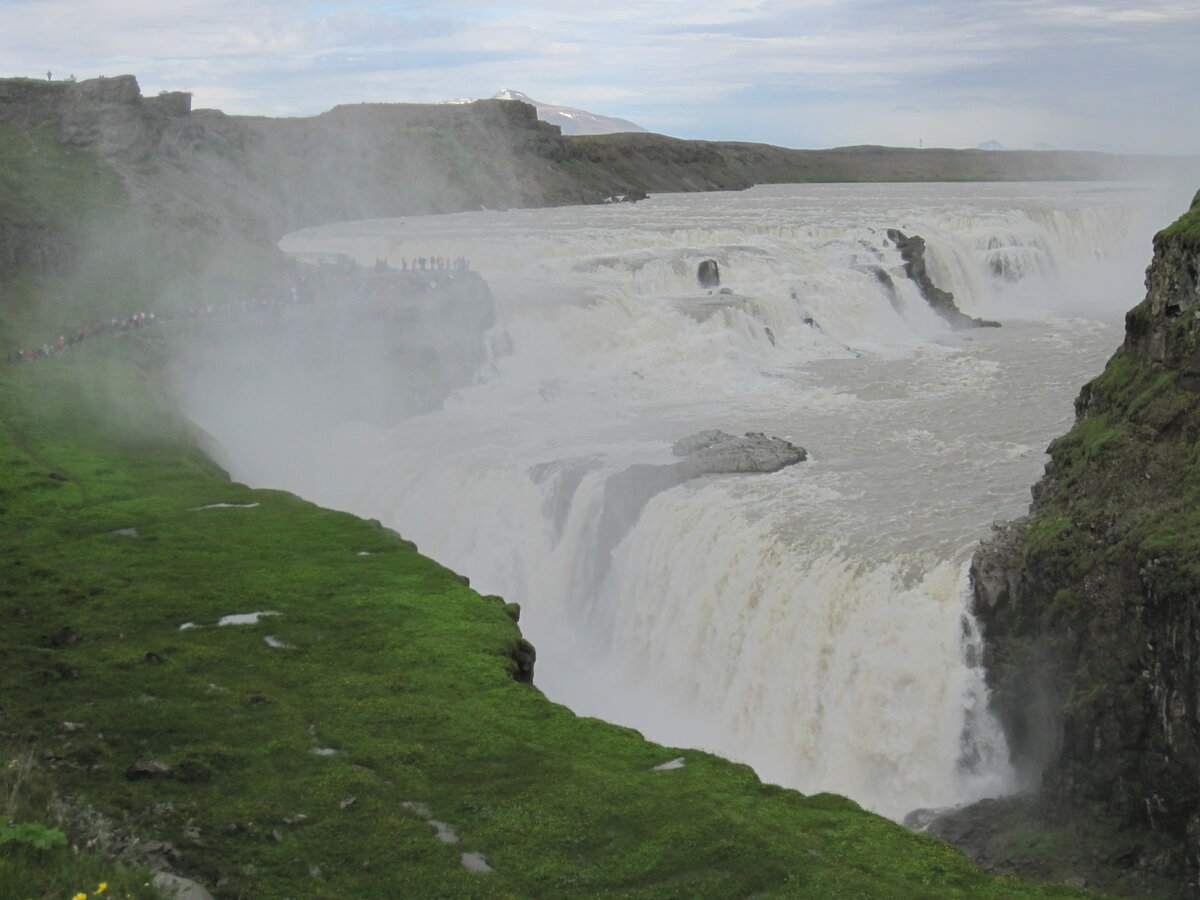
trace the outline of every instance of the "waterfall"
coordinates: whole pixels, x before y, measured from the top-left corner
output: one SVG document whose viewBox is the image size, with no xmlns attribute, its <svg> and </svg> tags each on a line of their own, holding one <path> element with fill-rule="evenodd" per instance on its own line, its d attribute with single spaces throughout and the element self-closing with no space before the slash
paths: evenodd
<svg viewBox="0 0 1200 900">
<path fill-rule="evenodd" d="M 224 447 L 234 475 L 385 521 L 480 589 L 523 604 L 522 628 L 539 649 L 535 684 L 578 711 L 632 725 L 664 743 L 702 747 L 752 764 L 763 778 L 809 792 L 838 791 L 888 815 L 1000 793 L 1010 784 L 1004 741 L 990 717 L 966 583 L 969 555 L 992 521 L 1022 513 L 1049 439 L 1067 428 L 1077 387 L 1098 371 L 1119 338 L 1119 312 L 1137 300 L 1138 258 L 1123 252 L 1131 237 L 1144 247 L 1144 190 L 1124 185 L 1101 191 L 1078 185 L 822 185 L 764 187 L 737 194 L 667 195 L 634 205 L 474 213 L 345 224 L 300 232 L 283 241 L 284 249 L 348 253 L 364 263 L 433 254 L 467 257 L 493 288 L 512 349 L 432 412 L 388 424 L 345 421 L 276 440 L 204 393 L 204 366 L 180 381 L 185 404 Z M 769 475 L 713 475 L 630 497 L 629 467 L 668 464 L 674 440 L 707 428 L 779 434 L 809 449 L 810 460 Z M 923 301 L 886 236 L 889 226 L 925 237 L 930 275 L 968 314 L 1003 320 L 1004 328 L 955 333 Z M 721 289 L 702 288 L 695 273 L 705 258 L 720 264 Z"/>
</svg>

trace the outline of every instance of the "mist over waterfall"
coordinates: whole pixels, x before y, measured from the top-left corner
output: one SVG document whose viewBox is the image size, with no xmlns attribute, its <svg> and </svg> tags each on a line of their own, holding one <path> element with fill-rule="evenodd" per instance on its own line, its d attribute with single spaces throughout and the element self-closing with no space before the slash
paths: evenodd
<svg viewBox="0 0 1200 900">
<path fill-rule="evenodd" d="M 1151 190 L 1134 185 L 776 185 L 734 194 L 663 195 L 636 204 L 476 213 L 350 223 L 295 233 L 281 245 L 296 254 L 344 253 L 367 267 L 382 259 L 396 269 L 422 256 L 464 257 L 490 286 L 500 311 L 472 383 L 448 384 L 440 409 L 380 422 L 354 413 L 364 402 L 289 405 L 272 388 L 288 371 L 231 389 L 221 346 L 192 354 L 176 380 L 187 411 L 212 435 L 234 477 L 383 520 L 485 592 L 522 604 L 521 628 L 539 650 L 535 684 L 578 712 L 632 725 L 662 743 L 703 748 L 752 764 L 764 779 L 810 792 L 837 791 L 894 818 L 920 806 L 948 805 L 1013 789 L 1004 739 L 989 714 L 965 575 L 971 552 L 992 522 L 1023 513 L 1050 439 L 1070 425 L 1073 397 L 1118 344 L 1123 311 L 1139 299 L 1150 236 L 1169 219 Z M 808 449 L 809 460 L 768 474 L 705 475 L 659 486 L 628 475 L 632 466 L 670 466 L 674 441 L 706 429 L 776 435 Z M 968 315 L 1001 321 L 1001 329 L 951 330 L 907 277 L 888 228 L 924 237 L 929 275 Z M 381 352 L 376 373 L 352 383 L 401 398 L 408 387 Z M 700 287 L 697 266 L 711 258 L 720 267 L 720 287 Z M 296 364 L 333 351 L 319 342 L 296 353 Z"/>
</svg>

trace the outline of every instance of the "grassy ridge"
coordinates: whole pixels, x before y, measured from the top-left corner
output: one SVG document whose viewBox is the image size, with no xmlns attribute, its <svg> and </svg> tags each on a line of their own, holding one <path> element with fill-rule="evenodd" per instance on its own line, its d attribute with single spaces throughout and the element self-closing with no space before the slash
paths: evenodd
<svg viewBox="0 0 1200 900">
<path fill-rule="evenodd" d="M 1183 244 L 1192 248 L 1200 248 L 1200 191 L 1197 191 L 1189 210 L 1173 223 L 1161 232 L 1161 239 L 1176 240 Z"/>
<path fill-rule="evenodd" d="M 114 168 L 96 153 L 62 143 L 57 127 L 46 123 L 20 126 L 0 121 L 0 357 L 18 347 L 37 346 L 85 326 L 148 311 L 160 313 L 247 295 L 278 273 L 282 258 L 273 246 L 154 221 L 154 216 L 133 202 Z"/>
<path fill-rule="evenodd" d="M 91 152 L 62 145 L 56 127 L 46 124 L 25 128 L 0 122 L 0 156 L 6 164 L 0 170 L 0 218 L 16 222 L 43 222 L 66 228 L 76 221 L 83 210 L 103 211 L 120 204 L 124 195 L 116 175 Z"/>
<path fill-rule="evenodd" d="M 116 832 L 171 843 L 177 854 L 168 860 L 224 897 L 939 897 L 1066 897 L 1079 892 L 984 877 L 947 844 L 916 836 L 835 796 L 808 796 L 761 784 L 749 769 L 699 752 L 664 749 L 623 728 L 576 716 L 513 678 L 519 634 L 500 599 L 483 597 L 386 528 L 282 494 L 231 483 L 197 450 L 195 436 L 132 361 L 154 357 L 141 333 L 86 347 L 72 357 L 0 370 L 0 648 L 6 671 L 0 733 L 37 749 L 47 779 L 77 800 L 66 826 L 84 843 L 91 812 L 102 812 Z M 254 624 L 216 626 L 222 615 L 274 611 Z M 460 861 L 463 853 L 481 853 L 493 872 L 471 871 Z M 170 771 L 135 779 L 137 760 L 161 762 Z M 446 824 L 459 842 L 441 842 L 430 819 Z M 684 767 L 659 772 L 654 767 L 681 755 Z"/>
</svg>

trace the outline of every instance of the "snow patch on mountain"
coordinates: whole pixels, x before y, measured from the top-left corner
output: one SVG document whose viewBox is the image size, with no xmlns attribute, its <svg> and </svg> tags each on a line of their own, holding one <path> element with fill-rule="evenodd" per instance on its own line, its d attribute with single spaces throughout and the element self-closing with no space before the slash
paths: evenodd
<svg viewBox="0 0 1200 900">
<path fill-rule="evenodd" d="M 537 110 L 538 118 L 542 121 L 559 126 L 563 134 L 602 134 L 628 132 L 645 132 L 647 129 L 625 119 L 600 115 L 573 107 L 549 104 L 538 101 L 519 91 L 504 89 L 493 95 L 492 99 L 517 100 L 533 105 Z"/>
</svg>

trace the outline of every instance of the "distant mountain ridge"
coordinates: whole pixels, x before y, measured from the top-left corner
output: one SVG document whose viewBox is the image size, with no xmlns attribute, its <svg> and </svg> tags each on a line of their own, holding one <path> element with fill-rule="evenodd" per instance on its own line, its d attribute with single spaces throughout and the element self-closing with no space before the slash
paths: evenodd
<svg viewBox="0 0 1200 900">
<path fill-rule="evenodd" d="M 573 107 L 549 104 L 538 101 L 519 91 L 504 89 L 493 95 L 491 99 L 508 100 L 515 100 L 530 104 L 537 109 L 538 118 L 542 121 L 559 126 L 563 135 L 603 134 L 636 132 L 644 132 L 648 130 L 625 119 L 600 115 Z"/>
<path fill-rule="evenodd" d="M 1017 149 L 1005 145 L 995 139 L 989 140 L 977 145 L 976 149 L 991 151 L 1007 151 Z M 1046 142 L 1036 142 L 1030 147 L 1025 149 L 1044 151 L 1052 151 L 1060 148 Z"/>
</svg>

